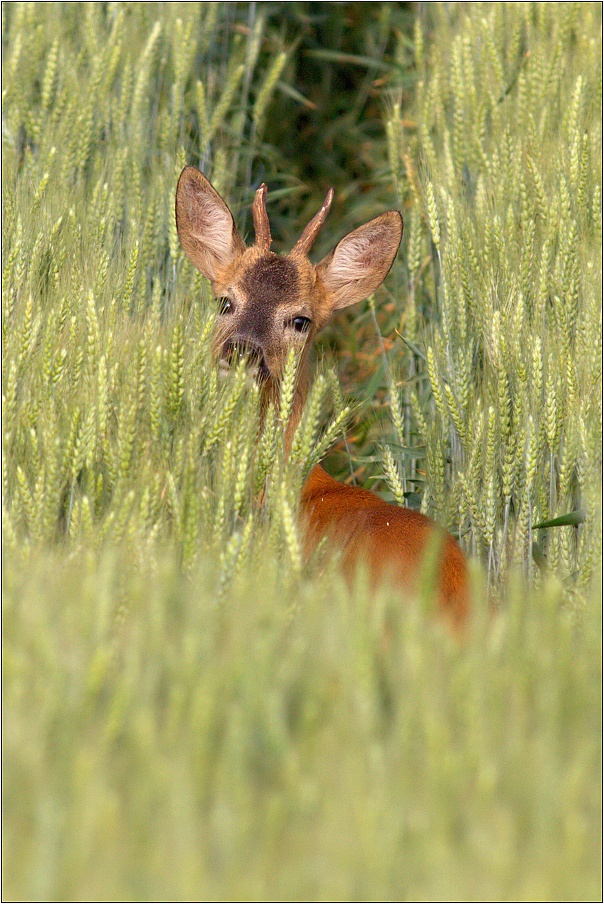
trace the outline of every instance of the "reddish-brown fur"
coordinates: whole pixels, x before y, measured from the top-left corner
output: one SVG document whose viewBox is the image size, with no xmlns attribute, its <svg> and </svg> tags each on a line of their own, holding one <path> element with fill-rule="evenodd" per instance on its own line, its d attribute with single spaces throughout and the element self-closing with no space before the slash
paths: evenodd
<svg viewBox="0 0 604 904">
<path fill-rule="evenodd" d="M 216 296 L 224 300 L 215 338 L 215 355 L 228 363 L 234 349 L 254 363 L 266 398 L 276 398 L 288 349 L 295 344 L 301 352 L 301 365 L 288 436 L 292 437 L 306 396 L 308 355 L 314 337 L 334 311 L 366 298 L 381 284 L 392 264 L 402 236 L 402 219 L 396 211 L 388 211 L 346 236 L 321 263 L 313 267 L 307 255 L 329 209 L 332 192 L 289 255 L 279 257 L 270 251 L 271 237 L 266 208 L 266 186 L 258 189 L 252 209 L 257 243 L 248 249 L 238 233 L 228 207 L 201 173 L 187 166 L 179 179 L 176 201 L 177 230 L 185 252 L 194 265 L 211 280 Z M 418 512 L 387 503 L 370 491 L 336 482 L 321 466 L 314 467 L 306 482 L 300 499 L 308 552 L 326 536 L 342 550 L 343 570 L 352 577 L 361 559 L 366 562 L 375 584 L 388 578 L 410 591 L 418 590 L 424 561 L 435 548 L 439 555 L 436 582 L 440 603 L 457 628 L 461 626 L 469 613 L 467 564 L 464 554 L 453 538 L 436 523 Z M 302 331 L 294 324 L 302 319 L 308 321 Z"/>
<path fill-rule="evenodd" d="M 433 521 L 419 512 L 388 503 L 372 492 L 336 481 L 320 466 L 315 466 L 304 485 L 301 500 L 309 541 L 308 549 L 312 549 L 324 536 L 329 535 L 343 550 L 343 567 L 346 575 L 352 578 L 360 559 L 367 561 L 374 584 L 388 577 L 411 591 L 417 590 L 424 557 L 431 539 L 443 544 L 437 582 L 441 604 L 450 615 L 456 626 L 461 626 L 468 615 L 467 566 L 465 556 L 453 538 Z"/>
</svg>

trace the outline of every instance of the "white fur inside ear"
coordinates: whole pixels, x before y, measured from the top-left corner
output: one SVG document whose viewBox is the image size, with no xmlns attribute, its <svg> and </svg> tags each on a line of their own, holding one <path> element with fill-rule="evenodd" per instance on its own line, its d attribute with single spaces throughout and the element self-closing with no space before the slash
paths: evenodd
<svg viewBox="0 0 604 904">
<path fill-rule="evenodd" d="M 330 269 L 330 280 L 335 284 L 353 282 L 366 278 L 376 261 L 376 253 L 379 243 L 379 235 L 371 233 L 352 235 L 346 239 L 336 248 Z"/>
<path fill-rule="evenodd" d="M 194 212 L 191 218 L 192 226 L 190 233 L 191 237 L 205 247 L 209 253 L 215 257 L 220 265 L 225 265 L 231 260 L 232 252 L 233 222 L 229 212 L 217 205 L 211 197 L 202 196 L 197 198 Z"/>
<path fill-rule="evenodd" d="M 402 234 L 402 219 L 397 212 L 391 211 L 377 217 L 345 236 L 331 253 L 317 266 L 330 296 L 330 303 L 333 310 L 348 306 L 364 299 L 377 289 L 387 275 L 396 255 Z"/>
</svg>

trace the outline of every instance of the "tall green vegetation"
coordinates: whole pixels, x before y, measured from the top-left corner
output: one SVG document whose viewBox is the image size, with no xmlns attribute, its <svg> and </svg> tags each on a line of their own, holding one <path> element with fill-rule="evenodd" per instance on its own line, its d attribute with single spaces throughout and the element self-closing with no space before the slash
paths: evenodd
<svg viewBox="0 0 604 904">
<path fill-rule="evenodd" d="M 173 213 L 176 178 L 185 162 L 200 166 L 232 206 L 242 231 L 250 230 L 249 205 L 260 177 L 270 181 L 269 212 L 283 216 L 302 194 L 308 149 L 274 145 L 287 111 L 308 109 L 302 89 L 296 13 L 278 27 L 279 4 L 3 4 L 3 507 L 4 897 L 15 899 L 269 899 L 534 898 L 600 896 L 600 624 L 597 579 L 601 571 L 600 28 L 596 5 L 494 4 L 436 8 L 408 35 L 400 5 L 358 11 L 357 32 L 340 43 L 329 11 L 339 63 L 364 49 L 367 78 L 351 80 L 351 126 L 365 135 L 359 172 L 363 198 L 326 232 L 325 244 L 399 198 L 407 226 L 403 251 L 384 290 L 338 324 L 341 359 L 370 357 L 369 406 L 354 412 L 353 460 L 330 459 L 343 478 L 364 464 L 382 492 L 422 507 L 453 529 L 479 562 L 474 621 L 461 645 L 433 615 L 429 600 L 403 602 L 394 590 L 370 595 L 362 574 L 352 590 L 322 553 L 306 564 L 296 514 L 303 475 L 344 434 L 349 416 L 335 374 L 323 367 L 313 384 L 289 462 L 283 444 L 297 362 L 289 360 L 280 403 L 260 423 L 257 391 L 240 369 L 221 381 L 211 360 L 214 304 L 207 284 L 187 262 L 178 244 Z M 359 122 L 364 101 L 388 84 L 384 133 Z M 342 142 L 332 159 L 336 187 L 353 145 Z M 409 106 L 402 104 L 412 72 L 417 86 Z M 489 617 L 485 584 L 500 607 Z M 329 48 L 313 58 L 325 67 Z"/>
<path fill-rule="evenodd" d="M 416 32 L 417 96 L 407 129 L 396 101 L 387 123 L 389 161 L 407 214 L 406 260 L 400 277 L 406 289 L 398 306 L 401 338 L 390 359 L 406 384 L 401 404 L 425 447 L 428 478 L 422 508 L 460 533 L 467 547 L 485 558 L 492 579 L 502 575 L 514 563 L 537 580 L 532 558 L 568 579 L 576 590 L 586 589 L 601 560 L 602 328 L 601 305 L 601 11 L 597 6 L 502 4 L 487 8 L 477 4 L 456 14 L 451 41 L 434 41 L 425 49 L 421 30 Z M 567 527 L 536 528 L 566 514 Z M 444 10 L 435 12 L 437 31 L 448 29 Z M 406 446 L 404 431 L 394 418 L 399 444 Z"/>
<path fill-rule="evenodd" d="M 263 33 L 261 16 L 244 42 L 230 32 L 215 6 L 173 6 L 156 21 L 152 7 L 64 7 L 60 16 L 25 5 L 11 11 L 7 60 L 5 185 L 4 356 L 5 544 L 16 551 L 47 544 L 99 545 L 129 541 L 143 561 L 154 544 L 175 541 L 185 569 L 194 563 L 205 541 L 225 559 L 225 580 L 240 567 L 262 525 L 262 512 L 252 512 L 252 498 L 266 484 L 279 483 L 277 511 L 292 555 L 298 562 L 300 542 L 293 524 L 294 496 L 271 470 L 283 468 L 283 429 L 289 415 L 288 401 L 265 419 L 260 437 L 256 387 L 248 388 L 243 370 L 221 383 L 211 361 L 213 314 L 207 285 L 185 259 L 176 234 L 173 208 L 176 179 L 186 160 L 205 166 L 218 190 L 228 195 L 257 156 L 257 144 L 240 145 L 244 134 L 259 143 L 266 110 L 284 51 L 266 59 L 263 73 L 254 75 Z M 314 389 L 314 417 L 302 423 L 297 447 L 309 456 L 319 428 L 317 414 L 329 387 L 324 378 Z M 208 51 L 219 36 L 231 43 L 224 60 Z M 321 447 L 328 448 L 342 422 L 342 413 Z M 281 530 L 273 527 L 272 546 L 280 548 Z"/>
</svg>

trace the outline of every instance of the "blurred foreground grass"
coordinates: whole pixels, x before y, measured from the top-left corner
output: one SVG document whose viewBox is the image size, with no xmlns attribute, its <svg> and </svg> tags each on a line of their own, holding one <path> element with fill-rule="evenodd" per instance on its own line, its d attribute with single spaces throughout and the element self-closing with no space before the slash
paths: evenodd
<svg viewBox="0 0 604 904">
<path fill-rule="evenodd" d="M 25 569 L 5 574 L 4 651 L 4 898 L 34 900 L 598 900 L 600 884 L 600 701 L 601 625 L 596 597 L 580 626 L 560 614 L 560 590 L 550 585 L 529 598 L 518 587 L 494 624 L 479 616 L 465 644 L 458 645 L 444 626 L 386 592 L 371 602 L 361 584 L 352 595 L 336 575 L 302 584 L 287 597 L 280 574 L 268 563 L 246 576 L 220 607 L 211 590 L 217 575 L 209 564 L 187 580 L 169 558 L 158 557 L 153 571 L 135 571 L 115 551 L 98 558 L 83 553 L 68 561 L 39 557 Z"/>
<path fill-rule="evenodd" d="M 488 617 L 484 576 L 477 567 L 476 615 L 463 644 L 457 643 L 423 603 L 342 585 L 335 562 L 304 565 L 295 512 L 303 473 L 343 434 L 348 417 L 336 376 L 325 368 L 316 380 L 290 463 L 282 462 L 288 398 L 259 425 L 257 395 L 240 372 L 219 383 L 210 355 L 213 305 L 208 287 L 180 252 L 172 216 L 175 182 L 184 161 L 200 165 L 233 206 L 243 227 L 254 188 L 271 171 L 269 209 L 280 217 L 304 190 L 271 140 L 274 91 L 297 104 L 293 39 L 277 27 L 268 4 L 4 4 L 3 9 L 3 633 L 4 898 L 25 900 L 130 899 L 336 900 L 601 898 L 601 315 L 599 305 L 601 29 L 597 5 L 492 4 L 430 13 L 428 28 L 388 36 L 388 15 L 366 37 L 390 89 L 384 137 L 372 141 L 375 181 L 346 214 L 362 220 L 399 200 L 407 222 L 406 244 L 387 286 L 349 321 L 341 317 L 324 342 L 369 371 L 362 391 L 392 423 L 356 410 L 351 449 L 359 460 L 330 459 L 339 476 L 384 477 L 378 488 L 436 514 L 482 562 L 500 607 Z M 411 64 L 418 87 L 410 110 L 400 107 Z M 573 510 L 582 515 L 560 527 L 534 527 Z"/>
</svg>

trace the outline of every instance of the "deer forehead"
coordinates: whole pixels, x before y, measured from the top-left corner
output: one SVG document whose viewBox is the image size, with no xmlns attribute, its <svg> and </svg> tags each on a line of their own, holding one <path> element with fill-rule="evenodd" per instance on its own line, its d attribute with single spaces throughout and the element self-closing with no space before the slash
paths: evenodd
<svg viewBox="0 0 604 904">
<path fill-rule="evenodd" d="M 266 254 L 244 270 L 239 281 L 239 287 L 247 301 L 248 305 L 268 307 L 296 306 L 300 301 L 300 282 L 297 265 L 287 258 L 280 258 L 274 255 Z"/>
<path fill-rule="evenodd" d="M 221 274 L 214 289 L 218 292 L 232 293 L 247 307 L 261 307 L 266 311 L 275 311 L 281 307 L 294 308 L 313 307 L 317 284 L 317 280 L 314 268 L 305 257 L 297 255 L 280 256 L 271 252 L 260 252 L 253 247 L 246 250 L 234 264 Z"/>
</svg>

